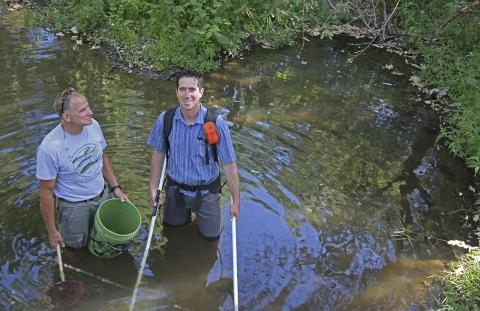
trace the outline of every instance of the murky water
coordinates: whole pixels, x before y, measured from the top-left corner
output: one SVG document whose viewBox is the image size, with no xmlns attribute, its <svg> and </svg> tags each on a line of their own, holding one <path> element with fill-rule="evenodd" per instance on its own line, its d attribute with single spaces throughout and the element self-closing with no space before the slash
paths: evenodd
<svg viewBox="0 0 480 311">
<path fill-rule="evenodd" d="M 349 65 L 346 58 L 358 48 L 348 44 L 350 40 L 312 40 L 302 50 L 301 45 L 273 51 L 257 48 L 240 60 L 226 65 L 219 71 L 205 76 L 204 104 L 220 108 L 222 114 L 230 123 L 241 179 L 242 213 L 237 226 L 239 310 L 423 310 L 434 303 L 431 295 L 438 289 L 429 277 L 454 259 L 454 251 L 444 241 L 467 238 L 464 209 L 472 205 L 471 178 L 463 163 L 435 144 L 437 116 L 427 111 L 418 99 L 417 90 L 408 84 L 409 70 L 403 58 L 372 49 Z M 149 81 L 118 70 L 105 77 L 111 66 L 97 52 L 28 25 L 23 12 L 8 12 L 0 5 L 0 52 L 2 62 L 0 80 L 0 174 L 2 206 L 0 210 L 0 310 L 46 310 L 50 308 L 43 293 L 59 274 L 55 250 L 51 249 L 40 212 L 35 152 L 42 139 L 59 121 L 51 107 L 58 91 L 71 85 L 86 95 L 108 141 L 107 152 L 125 191 L 144 216 L 144 224 L 130 253 L 110 259 L 101 259 L 84 252 L 79 260 L 65 258 L 67 278 L 81 282 L 85 288 L 84 296 L 68 310 L 128 310 L 148 233 L 151 209 L 148 202 L 149 163 L 152 150 L 145 143 L 157 115 L 176 102 L 173 81 Z M 135 310 L 233 310 L 231 226 L 224 208 L 222 237 L 218 245 L 207 243 L 199 237 L 194 226 L 164 232 L 157 221 L 153 250 L 149 256 L 135 306 Z M 391 64 L 404 75 L 396 76 L 379 65 Z M 223 192 L 223 207 L 228 203 L 229 192 Z M 160 248 L 163 234 L 169 241 Z"/>
</svg>

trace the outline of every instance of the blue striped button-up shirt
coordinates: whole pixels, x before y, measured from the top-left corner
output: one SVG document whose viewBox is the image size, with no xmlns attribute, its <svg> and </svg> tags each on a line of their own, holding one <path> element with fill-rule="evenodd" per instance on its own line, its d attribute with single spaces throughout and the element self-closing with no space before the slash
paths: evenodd
<svg viewBox="0 0 480 311">
<path fill-rule="evenodd" d="M 187 124 L 181 112 L 179 106 L 175 111 L 172 122 L 172 128 L 169 136 L 170 148 L 167 169 L 169 177 L 177 182 L 191 186 L 204 185 L 210 184 L 218 177 L 219 171 L 219 166 L 214 161 L 214 155 L 212 146 L 208 145 L 209 166 L 206 163 L 206 147 L 205 132 L 203 126 L 207 109 L 201 105 L 198 115 L 190 125 Z M 219 115 L 216 122 L 216 127 L 219 138 L 217 145 L 217 149 L 219 160 L 224 164 L 236 161 L 229 130 L 225 121 Z M 165 111 L 157 119 L 147 140 L 147 144 L 153 147 L 160 152 L 166 152 L 166 146 L 163 131 Z M 189 196 L 195 196 L 195 192 L 181 191 Z"/>
</svg>

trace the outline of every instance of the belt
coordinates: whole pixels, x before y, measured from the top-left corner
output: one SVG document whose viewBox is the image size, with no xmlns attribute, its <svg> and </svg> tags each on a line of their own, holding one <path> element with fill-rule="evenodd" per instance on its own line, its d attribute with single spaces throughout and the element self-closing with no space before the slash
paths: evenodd
<svg viewBox="0 0 480 311">
<path fill-rule="evenodd" d="M 59 197 L 58 199 L 61 201 L 71 203 L 85 203 L 91 201 L 98 201 L 103 195 L 105 191 L 106 187 L 106 185 L 105 184 L 100 194 L 96 196 L 89 199 L 75 202 L 69 201 L 65 199 Z"/>
<path fill-rule="evenodd" d="M 194 204 L 191 208 L 193 211 L 197 211 L 201 204 L 202 196 L 201 190 L 208 190 L 212 193 L 216 194 L 221 192 L 221 178 L 220 173 L 217 178 L 211 183 L 207 185 L 203 185 L 191 186 L 179 183 L 175 181 L 168 176 L 167 177 L 167 186 L 176 186 L 175 193 L 175 199 L 177 203 L 181 201 L 181 196 L 180 189 L 187 191 L 196 192 L 196 198 Z"/>
</svg>

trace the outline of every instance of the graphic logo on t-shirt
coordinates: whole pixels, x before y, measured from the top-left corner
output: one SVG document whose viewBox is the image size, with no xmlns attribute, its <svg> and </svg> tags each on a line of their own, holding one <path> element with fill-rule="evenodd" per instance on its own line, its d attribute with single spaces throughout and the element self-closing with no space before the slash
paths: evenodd
<svg viewBox="0 0 480 311">
<path fill-rule="evenodd" d="M 98 146 L 92 143 L 90 143 L 81 147 L 75 154 L 72 162 L 74 171 L 79 175 L 83 177 L 89 177 L 99 171 L 101 160 L 102 162 L 102 154 L 99 149 Z"/>
</svg>

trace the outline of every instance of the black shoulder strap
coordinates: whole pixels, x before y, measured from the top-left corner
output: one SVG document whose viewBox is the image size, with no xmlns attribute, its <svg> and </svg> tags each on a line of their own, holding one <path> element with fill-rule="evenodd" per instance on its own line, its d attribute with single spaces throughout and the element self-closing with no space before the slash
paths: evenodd
<svg viewBox="0 0 480 311">
<path fill-rule="evenodd" d="M 211 122 L 213 122 L 215 125 L 218 116 L 218 112 L 217 109 L 213 108 L 208 108 L 207 106 L 207 112 L 205 116 L 204 123 Z M 218 159 L 217 144 L 213 144 L 212 147 L 214 155 L 214 160 L 217 164 L 218 163 Z M 206 155 L 207 159 L 207 164 L 209 163 L 208 158 L 208 151 Z"/>
<path fill-rule="evenodd" d="M 218 118 L 218 113 L 217 109 L 213 108 L 207 108 L 207 112 L 203 123 L 212 122 L 215 124 L 216 124 L 217 116 Z"/>
<path fill-rule="evenodd" d="M 165 111 L 164 120 L 164 124 L 163 133 L 165 141 L 166 147 L 166 155 L 168 161 L 169 148 L 170 144 L 169 143 L 169 138 L 168 138 L 171 131 L 173 118 L 175 112 L 178 106 L 178 105 L 171 107 Z"/>
</svg>

